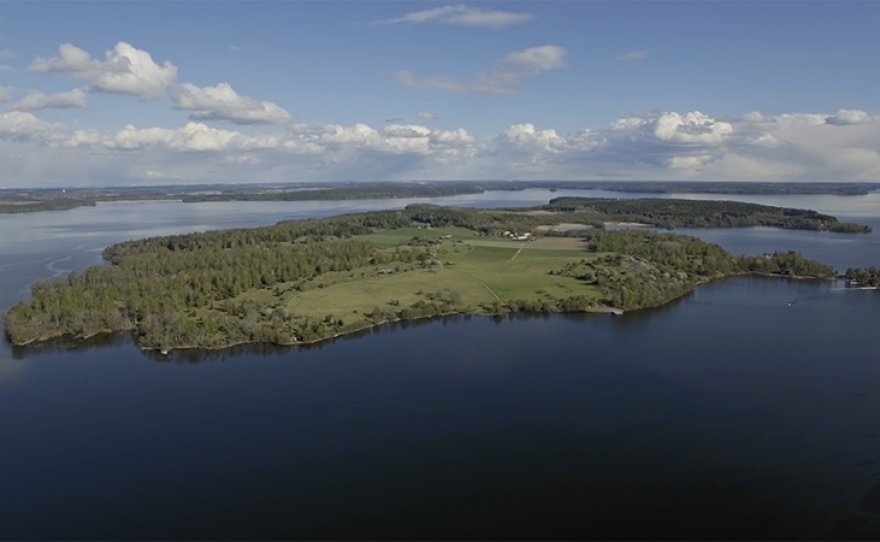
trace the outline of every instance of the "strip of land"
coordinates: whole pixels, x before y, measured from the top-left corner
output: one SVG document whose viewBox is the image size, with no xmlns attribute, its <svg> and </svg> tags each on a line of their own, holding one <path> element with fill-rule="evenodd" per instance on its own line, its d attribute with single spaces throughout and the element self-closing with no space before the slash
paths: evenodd
<svg viewBox="0 0 880 542">
<path fill-rule="evenodd" d="M 190 203 L 220 201 L 298 201 L 421 198 L 475 194 L 491 191 L 520 191 L 530 189 L 559 190 L 563 189 L 600 190 L 644 194 L 682 194 L 695 193 L 725 195 L 819 195 L 862 196 L 880 189 L 880 183 L 732 182 L 697 182 L 571 181 L 548 181 L 375 182 L 238 184 L 167 185 L 161 186 L 22 189 L 0 189 L 0 213 L 11 213 L 69 209 L 104 201 L 174 200 Z"/>
<path fill-rule="evenodd" d="M 85 206 L 95 206 L 96 202 L 92 200 L 85 200 L 69 198 L 52 198 L 50 199 L 35 200 L 25 199 L 0 199 L 0 214 L 6 214 L 27 213 L 45 211 L 63 211 Z"/>
</svg>

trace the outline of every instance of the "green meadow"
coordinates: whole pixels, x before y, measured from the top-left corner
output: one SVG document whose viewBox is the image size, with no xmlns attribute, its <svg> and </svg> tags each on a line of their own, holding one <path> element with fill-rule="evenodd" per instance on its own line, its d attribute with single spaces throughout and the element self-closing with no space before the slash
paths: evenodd
<svg viewBox="0 0 880 542">
<path fill-rule="evenodd" d="M 355 238 L 369 241 L 382 251 L 392 252 L 399 247 L 408 247 L 408 243 L 416 236 L 441 241 L 430 248 L 435 263 L 427 268 L 415 265 L 390 267 L 376 266 L 356 272 L 328 273 L 296 289 L 291 283 L 283 283 L 272 289 L 249 290 L 235 300 L 241 302 L 251 299 L 262 305 L 284 306 L 289 313 L 323 319 L 341 320 L 346 325 L 355 325 L 376 309 L 389 310 L 411 306 L 420 301 L 430 301 L 441 295 L 463 311 L 472 312 L 489 312 L 495 300 L 505 304 L 511 300 L 552 300 L 583 294 L 598 301 L 598 289 L 571 277 L 554 276 L 549 273 L 568 263 L 594 259 L 597 255 L 585 251 L 580 240 L 572 238 L 542 238 L 527 242 L 475 236 L 473 231 L 461 228 L 412 228 L 383 231 Z"/>
</svg>

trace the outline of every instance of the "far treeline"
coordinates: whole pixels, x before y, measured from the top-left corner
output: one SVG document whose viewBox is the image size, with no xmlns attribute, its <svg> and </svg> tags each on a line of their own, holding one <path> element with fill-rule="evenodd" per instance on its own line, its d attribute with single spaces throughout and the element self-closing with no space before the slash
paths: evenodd
<svg viewBox="0 0 880 542">
<path fill-rule="evenodd" d="M 182 198 L 185 203 L 220 201 L 307 201 L 352 200 L 410 198 L 424 198 L 483 193 L 487 189 L 483 186 L 469 183 L 461 184 L 456 183 L 408 184 L 355 184 L 342 187 L 308 188 L 293 190 L 241 191 L 234 190 L 216 194 L 200 194 L 186 195 Z"/>
<path fill-rule="evenodd" d="M 301 186 L 294 188 L 260 188 L 249 186 L 226 187 L 214 193 L 187 194 L 183 196 L 183 202 L 226 201 L 288 201 L 345 200 L 435 197 L 482 193 L 495 190 L 518 191 L 529 189 L 542 189 L 601 190 L 631 193 L 657 194 L 694 193 L 744 195 L 830 195 L 853 196 L 866 195 L 880 187 L 869 183 L 818 183 L 680 182 L 538 181 L 447 181 L 443 182 L 403 183 L 348 183 L 315 187 Z"/>
<path fill-rule="evenodd" d="M 865 183 L 745 182 L 585 181 L 546 181 L 439 181 L 417 182 L 369 182 L 242 184 L 216 184 L 119 187 L 108 187 L 32 189 L 0 189 L 0 213 L 70 209 L 103 201 L 177 200 L 188 202 L 233 201 L 294 201 L 349 200 L 437 197 L 483 193 L 487 191 L 519 191 L 529 189 L 563 189 L 600 190 L 648 194 L 686 194 L 691 193 L 745 195 L 824 195 L 861 196 L 880 189 L 880 184 Z M 18 207 L 23 201 L 31 205 Z"/>
<path fill-rule="evenodd" d="M 64 198 L 62 199 L 34 200 L 21 200 L 17 199 L 9 200 L 4 200 L 0 199 L 0 213 L 4 214 L 17 213 L 23 213 L 45 211 L 59 211 L 72 209 L 85 206 L 96 206 L 96 201 Z"/>
<path fill-rule="evenodd" d="M 628 310 L 658 306 L 684 295 L 699 284 L 729 276 L 749 274 L 826 279 L 836 277 L 834 269 L 791 252 L 740 258 L 695 237 L 638 230 L 588 230 L 565 251 L 536 250 L 520 255 L 513 241 L 481 240 L 524 219 L 527 224 L 550 215 L 452 209 L 417 204 L 402 211 L 361 213 L 316 220 L 288 221 L 275 226 L 160 237 L 122 243 L 107 248 L 102 256 L 113 263 L 32 286 L 32 297 L 9 310 L 5 318 L 6 332 L 14 344 L 21 345 L 64 335 L 83 337 L 110 331 L 132 330 L 141 347 L 164 350 L 189 347 L 218 348 L 244 343 L 305 344 L 387 322 L 456 313 L 553 312 Z M 350 299 L 350 287 L 369 282 L 368 293 L 383 282 L 389 280 L 396 298 L 367 298 L 370 310 L 339 312 L 336 307 L 298 300 L 339 291 L 337 306 Z M 410 231 L 423 232 L 395 246 L 381 246 L 374 236 Z M 544 273 L 525 280 L 516 275 L 541 265 Z M 491 279 L 496 290 L 503 286 L 516 293 L 500 297 L 484 282 Z M 414 291 L 404 304 L 399 300 L 406 285 Z M 436 289 L 441 278 L 453 287 Z M 484 279 L 471 281 L 478 271 Z M 436 241 L 424 242 L 429 233 Z"/>
</svg>

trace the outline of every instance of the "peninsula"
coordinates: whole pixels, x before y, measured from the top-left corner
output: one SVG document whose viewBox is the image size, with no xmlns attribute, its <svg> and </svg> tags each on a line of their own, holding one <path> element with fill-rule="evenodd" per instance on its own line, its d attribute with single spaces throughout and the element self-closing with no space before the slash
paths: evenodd
<svg viewBox="0 0 880 542">
<path fill-rule="evenodd" d="M 603 230 L 600 218 L 646 221 L 647 216 L 565 200 L 537 208 L 515 211 L 442 208 L 430 205 L 411 205 L 404 210 L 350 214 L 318 220 L 295 220 L 261 228 L 215 231 L 131 241 L 108 247 L 102 255 L 114 265 L 96 267 L 33 286 L 32 297 L 7 311 L 5 329 L 13 344 L 22 345 L 65 335 L 80 338 L 111 331 L 132 331 L 141 347 L 166 351 L 178 348 L 221 348 L 237 344 L 260 342 L 285 345 L 311 343 L 386 322 L 457 313 L 552 312 L 619 312 L 662 305 L 709 281 L 744 274 L 825 279 L 837 277 L 834 269 L 792 253 L 739 257 L 696 237 L 645 230 Z M 832 218 L 807 212 L 783 213 L 773 220 L 815 221 L 827 225 Z M 709 214 L 706 223 L 730 227 L 739 223 L 726 215 Z M 718 202 L 686 202 L 712 209 Z M 657 210 L 651 221 L 663 223 L 665 214 Z M 745 221 L 740 209 L 730 215 Z"/>
</svg>

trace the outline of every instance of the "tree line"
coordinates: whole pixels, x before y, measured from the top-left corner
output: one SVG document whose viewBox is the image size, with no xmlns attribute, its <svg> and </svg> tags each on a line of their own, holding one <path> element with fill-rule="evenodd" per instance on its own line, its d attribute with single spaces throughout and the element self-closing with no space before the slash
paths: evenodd
<svg viewBox="0 0 880 542">
<path fill-rule="evenodd" d="M 866 287 L 876 287 L 880 286 L 880 267 L 876 266 L 870 266 L 872 267 L 860 268 L 851 268 L 847 269 L 843 277 L 855 285 Z"/>
</svg>

